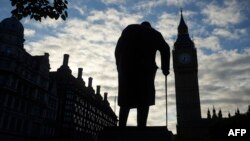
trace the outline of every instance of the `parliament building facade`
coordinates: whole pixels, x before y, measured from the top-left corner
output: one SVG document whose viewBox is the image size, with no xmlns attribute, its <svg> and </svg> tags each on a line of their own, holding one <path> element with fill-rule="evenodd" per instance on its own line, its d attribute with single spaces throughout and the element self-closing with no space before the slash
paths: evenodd
<svg viewBox="0 0 250 141">
<path fill-rule="evenodd" d="M 236 114 L 223 119 L 221 109 L 217 114 L 214 108 L 212 117 L 208 109 L 208 118 L 202 118 L 201 113 L 199 90 L 198 75 L 198 65 L 197 52 L 194 43 L 189 36 L 188 27 L 185 22 L 181 10 L 181 17 L 180 22 L 178 28 L 178 34 L 176 42 L 174 43 L 174 47 L 172 52 L 173 56 L 173 64 L 175 79 L 176 104 L 177 114 L 177 136 L 176 141 L 220 141 L 229 140 L 228 136 L 228 132 L 232 129 L 243 128 L 245 129 L 250 127 L 250 105 L 248 108 L 248 112 L 241 115 L 238 109 Z M 240 140 L 244 139 L 242 137 Z"/>
<path fill-rule="evenodd" d="M 69 55 L 65 54 L 63 64 L 56 72 L 50 72 L 49 56 L 48 52 L 40 56 L 33 56 L 26 52 L 23 46 L 24 41 L 24 27 L 16 18 L 13 17 L 2 20 L 0 24 L 0 139 L 6 141 L 30 141 L 37 140 L 42 141 L 46 140 L 75 141 L 88 141 L 95 140 L 97 134 L 107 126 L 117 126 L 117 117 L 111 108 L 107 99 L 107 93 L 104 94 L 104 99 L 101 95 L 99 85 L 96 91 L 92 88 L 92 78 L 89 78 L 88 86 L 86 87 L 82 77 L 82 69 L 79 67 L 78 77 L 76 78 L 72 75 L 67 63 L 68 63 Z"/>
</svg>

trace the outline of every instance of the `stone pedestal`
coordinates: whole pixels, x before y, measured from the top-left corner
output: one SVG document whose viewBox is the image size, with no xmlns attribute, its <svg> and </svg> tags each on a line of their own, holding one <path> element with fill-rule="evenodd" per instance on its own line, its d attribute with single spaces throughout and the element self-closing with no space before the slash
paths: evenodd
<svg viewBox="0 0 250 141">
<path fill-rule="evenodd" d="M 98 136 L 97 141 L 172 141 L 173 139 L 173 135 L 171 131 L 168 131 L 167 127 L 163 126 L 165 127 L 143 127 L 145 128 L 137 127 L 110 127 L 103 130 Z"/>
</svg>

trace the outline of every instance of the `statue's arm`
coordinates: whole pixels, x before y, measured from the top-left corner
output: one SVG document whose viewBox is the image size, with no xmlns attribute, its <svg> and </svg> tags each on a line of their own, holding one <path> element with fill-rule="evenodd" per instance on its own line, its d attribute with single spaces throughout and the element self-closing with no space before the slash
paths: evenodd
<svg viewBox="0 0 250 141">
<path fill-rule="evenodd" d="M 161 67 L 164 75 L 168 75 L 169 74 L 170 58 L 170 48 L 168 44 L 167 44 L 161 34 L 161 39 L 159 47 L 159 49 L 161 56 Z"/>
</svg>

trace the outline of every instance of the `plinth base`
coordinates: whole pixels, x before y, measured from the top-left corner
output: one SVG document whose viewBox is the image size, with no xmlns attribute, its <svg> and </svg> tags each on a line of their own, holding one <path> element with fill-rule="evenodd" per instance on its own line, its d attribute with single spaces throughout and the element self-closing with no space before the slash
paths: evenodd
<svg viewBox="0 0 250 141">
<path fill-rule="evenodd" d="M 110 127 L 103 130 L 98 136 L 98 137 L 97 141 L 172 141 L 173 139 L 173 135 L 171 131 L 168 131 L 167 127 L 163 126 L 165 127 L 143 127 L 145 128 L 139 127 Z"/>
</svg>

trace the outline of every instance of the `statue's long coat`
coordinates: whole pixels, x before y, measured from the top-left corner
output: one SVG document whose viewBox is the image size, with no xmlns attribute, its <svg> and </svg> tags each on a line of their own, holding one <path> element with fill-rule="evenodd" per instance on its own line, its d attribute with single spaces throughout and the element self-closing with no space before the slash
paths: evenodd
<svg viewBox="0 0 250 141">
<path fill-rule="evenodd" d="M 141 106 L 149 106 L 155 104 L 155 93 L 154 80 L 157 68 L 158 68 L 155 62 L 156 53 L 157 49 L 161 54 L 161 69 L 167 72 L 169 71 L 169 66 L 170 50 L 168 45 L 165 41 L 160 32 L 159 32 L 152 28 L 140 25 L 134 24 L 135 25 L 130 25 L 124 29 L 121 36 L 118 41 L 115 52 L 116 62 L 118 73 L 118 105 L 127 107 L 134 108 Z"/>
</svg>

